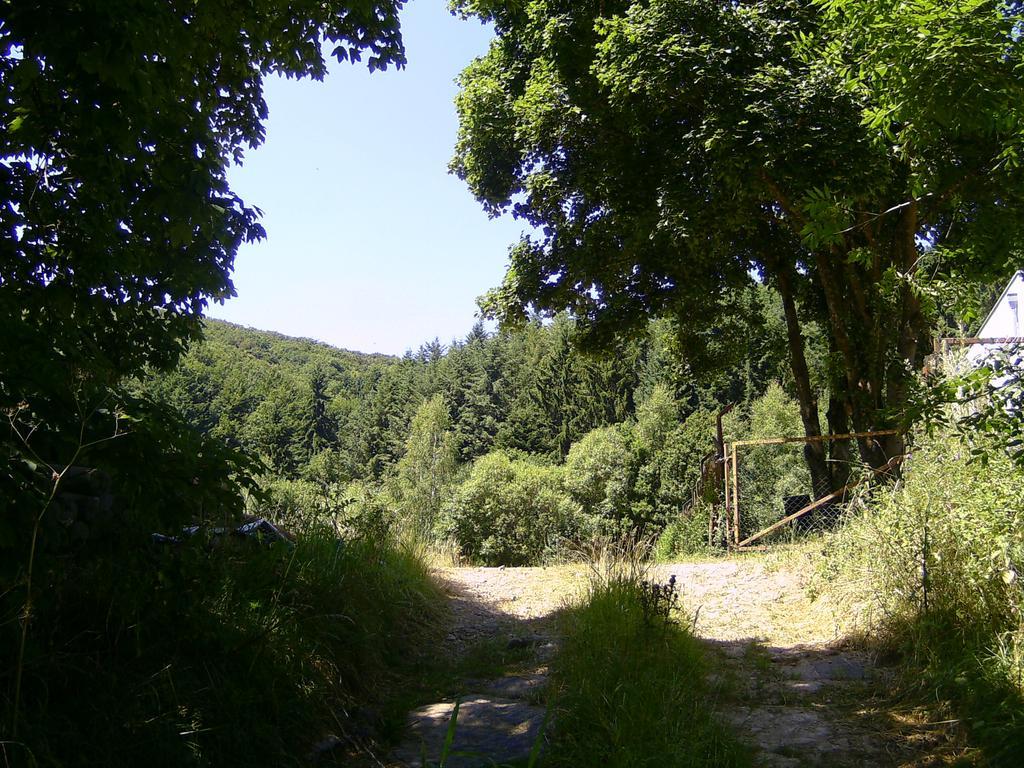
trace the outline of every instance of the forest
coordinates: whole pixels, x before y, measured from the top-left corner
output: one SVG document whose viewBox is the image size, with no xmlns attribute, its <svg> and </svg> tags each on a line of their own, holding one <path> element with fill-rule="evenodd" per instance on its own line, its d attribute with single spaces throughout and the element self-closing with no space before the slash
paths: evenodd
<svg viewBox="0 0 1024 768">
<path fill-rule="evenodd" d="M 436 339 L 399 359 L 367 356 L 213 321 L 207 321 L 204 336 L 173 371 L 143 380 L 138 385 L 149 396 L 177 410 L 206 435 L 263 460 L 260 489 L 249 511 L 286 524 L 337 520 L 356 527 L 375 521 L 437 541 L 445 540 L 470 561 L 499 565 L 533 564 L 602 536 L 655 537 L 669 521 L 690 514 L 702 459 L 713 447 L 716 413 L 725 405 L 739 406 L 728 419 L 730 434 L 748 436 L 752 427 L 788 435 L 800 432 L 796 406 L 787 390 L 781 305 L 763 286 L 753 285 L 736 302 L 744 307 L 743 321 L 718 341 L 718 360 L 734 359 L 730 367 L 700 371 L 682 354 L 670 323 L 660 320 L 613 350 L 581 351 L 574 322 L 564 315 L 510 332 L 488 334 L 479 321 L 465 338 L 443 345 Z M 708 523 L 706 510 L 695 514 L 691 547 L 707 546 L 695 534 Z M 796 453 L 778 475 L 800 470 L 802 461 Z M 534 517 L 543 523 L 525 531 L 516 518 Z M 501 508 L 510 512 L 489 520 Z M 528 489 L 546 487 L 546 495 Z"/>
<path fill-rule="evenodd" d="M 252 0 L 246 3 L 11 0 L 0 9 L 0 412 L 0 760 L 4 766 L 453 765 L 453 744 L 475 731 L 458 713 L 484 702 L 484 741 L 500 731 L 495 711 L 527 712 L 510 730 L 531 739 L 517 754 L 476 757 L 501 766 L 657 766 L 1015 764 L 1024 743 L 1024 380 L 1018 336 L 990 343 L 980 363 L 957 353 L 1024 265 L 1024 6 L 1015 0 L 522 0 L 450 0 L 450 13 L 493 32 L 487 51 L 464 65 L 454 106 L 458 122 L 449 168 L 486 215 L 522 222 L 502 283 L 484 294 L 463 338 L 428 341 L 401 357 L 366 354 L 209 319 L 210 305 L 231 299 L 239 249 L 267 238 L 261 209 L 233 189 L 228 172 L 266 141 L 268 77 L 323 80 L 330 59 L 377 71 L 406 69 L 402 0 Z M 716 444 L 719 419 L 724 442 L 786 437 L 796 442 L 753 446 L 732 476 L 745 513 L 729 542 L 721 535 L 724 447 Z M 792 499 L 838 501 L 828 526 L 782 528 L 763 552 L 737 550 L 738 539 L 780 519 Z M 433 744 L 402 745 L 426 727 L 424 711 L 440 711 Z M 527 687 L 507 700 L 479 686 Z"/>
</svg>

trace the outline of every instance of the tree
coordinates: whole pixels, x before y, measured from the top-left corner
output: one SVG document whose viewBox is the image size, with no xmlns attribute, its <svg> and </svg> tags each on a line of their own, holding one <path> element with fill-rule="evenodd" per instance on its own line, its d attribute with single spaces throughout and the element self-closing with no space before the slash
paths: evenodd
<svg viewBox="0 0 1024 768">
<path fill-rule="evenodd" d="M 483 455 L 489 451 L 498 428 L 498 415 L 494 392 L 494 383 L 499 373 L 495 366 L 494 347 L 484 330 L 482 324 L 477 322 L 464 343 L 453 347 L 446 358 L 448 379 L 445 383 L 445 393 L 451 405 L 460 460 L 468 461 Z"/>
<path fill-rule="evenodd" d="M 309 456 L 312 456 L 333 445 L 337 439 L 337 425 L 330 416 L 328 412 L 328 402 L 327 389 L 329 377 L 325 366 L 319 363 L 313 365 L 309 372 L 309 384 L 311 399 L 311 416 L 307 430 L 306 438 L 308 445 Z"/>
<path fill-rule="evenodd" d="M 405 519 L 414 524 L 416 533 L 422 536 L 430 535 L 444 499 L 443 493 L 455 476 L 457 451 L 448 409 L 441 394 L 422 403 L 412 420 L 405 452 L 397 467 L 397 488 Z"/>
<path fill-rule="evenodd" d="M 578 531 L 577 509 L 564 492 L 562 486 L 562 473 L 559 467 L 513 460 L 499 450 L 483 456 L 474 463 L 468 475 L 444 509 L 438 531 L 457 542 L 463 555 L 483 564 L 516 566 L 537 564 L 566 543 L 574 540 Z"/>
<path fill-rule="evenodd" d="M 0 670 L 0 688 L 13 691 L 11 734 L 17 736 L 26 648 L 49 656 L 65 622 L 60 611 L 43 611 L 42 595 L 55 607 L 70 599 L 64 589 L 110 568 L 75 568 L 89 558 L 115 565 L 128 576 L 153 570 L 137 558 L 143 532 L 173 530 L 185 522 L 238 511 L 256 463 L 199 436 L 167 409 L 130 393 L 122 381 L 150 366 L 169 367 L 199 330 L 207 302 L 231 296 L 230 270 L 240 243 L 263 237 L 256 210 L 231 192 L 226 169 L 263 140 L 263 76 L 322 77 L 326 71 L 321 43 L 330 40 L 339 59 L 356 59 L 367 50 L 371 69 L 405 63 L 397 16 L 402 0 L 249 0 L 243 3 L 184 0 L 18 0 L 4 3 L 0 25 L 0 412 L 8 423 L 0 434 L 1 613 L 21 618 L 18 658 L 10 688 L 7 668 Z M 77 464 L 104 471 L 126 512 L 109 531 L 91 535 L 103 546 L 78 548 L 61 535 L 52 503 Z M 112 602 L 105 624 L 64 637 L 114 636 L 140 620 L 127 601 L 124 624 Z M 275 413 L 268 413 L 258 432 L 273 433 Z M 39 690 L 49 690 L 50 679 L 39 668 Z M 67 654 L 74 641 L 58 641 Z"/>
<path fill-rule="evenodd" d="M 1020 3 L 869 0 L 751 0 L 726 4 L 717 0 L 528 0 L 456 0 L 457 9 L 494 23 L 498 34 L 487 53 L 464 70 L 458 102 L 460 130 L 452 168 L 492 215 L 510 211 L 537 229 L 514 247 L 505 282 L 485 299 L 484 308 L 509 322 L 529 306 L 551 312 L 569 309 L 595 341 L 642 327 L 650 314 L 675 317 L 681 334 L 700 342 L 728 326 L 737 309 L 728 298 L 758 276 L 782 297 L 790 359 L 804 432 L 811 437 L 822 432 L 805 349 L 805 320 L 816 319 L 825 333 L 830 353 L 828 427 L 833 433 L 894 426 L 906 401 L 909 378 L 922 362 L 932 311 L 934 277 L 1000 272 L 1024 222 L 1024 77 Z M 904 447 L 900 438 L 858 444 L 862 458 L 877 466 Z M 822 449 L 807 451 L 812 474 L 829 475 Z"/>
<path fill-rule="evenodd" d="M 236 3 L 171 1 L 101 0 L 54 4 L 29 0 L 5 4 L 0 30 L 0 196 L 0 326 L 0 408 L 31 400 L 34 408 L 55 399 L 54 410 L 67 409 L 66 382 L 86 373 L 106 384 L 149 365 L 168 366 L 200 330 L 199 319 L 210 300 L 222 300 L 233 292 L 230 273 L 239 244 L 263 237 L 257 209 L 243 202 L 227 185 L 226 168 L 263 141 L 267 107 L 261 93 L 266 74 L 322 78 L 327 71 L 320 43 L 328 40 L 337 59 L 357 61 L 366 50 L 370 69 L 405 64 L 397 14 L 403 0 L 300 0 L 284 4 L 270 0 Z"/>
<path fill-rule="evenodd" d="M 565 486 L 573 500 L 579 504 L 593 531 L 600 534 L 618 536 L 636 529 L 642 531 L 645 520 L 639 519 L 633 514 L 634 490 L 637 468 L 636 458 L 631 448 L 631 429 L 623 426 L 611 426 L 593 429 L 572 446 L 565 460 Z"/>
</svg>

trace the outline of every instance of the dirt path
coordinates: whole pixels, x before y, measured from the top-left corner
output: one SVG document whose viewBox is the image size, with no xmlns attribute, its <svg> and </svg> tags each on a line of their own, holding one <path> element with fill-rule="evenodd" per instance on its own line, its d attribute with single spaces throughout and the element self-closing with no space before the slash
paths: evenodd
<svg viewBox="0 0 1024 768">
<path fill-rule="evenodd" d="M 774 767 L 821 766 L 921 766 L 946 764 L 951 754 L 949 735 L 896 708 L 892 698 L 892 671 L 879 667 L 867 653 L 842 643 L 842 622 L 832 615 L 826 604 L 809 600 L 799 563 L 773 567 L 770 557 L 747 557 L 706 562 L 660 565 L 652 568 L 647 577 L 665 583 L 674 574 L 697 635 L 707 642 L 718 662 L 713 667 L 714 707 L 754 751 L 754 765 Z M 456 749 L 478 754 L 448 763 L 455 768 L 482 764 L 479 754 L 499 764 L 524 759 L 542 725 L 546 661 L 557 648 L 553 618 L 560 609 L 584 595 L 590 571 L 585 565 L 546 568 L 465 568 L 440 570 L 437 574 L 452 601 L 452 623 L 446 644 L 456 655 L 488 640 L 535 650 L 518 670 L 499 679 L 471 681 L 460 710 Z M 424 753 L 435 763 L 452 713 L 452 702 L 440 702 L 410 714 L 410 740 L 394 753 L 398 765 L 418 766 Z"/>
</svg>

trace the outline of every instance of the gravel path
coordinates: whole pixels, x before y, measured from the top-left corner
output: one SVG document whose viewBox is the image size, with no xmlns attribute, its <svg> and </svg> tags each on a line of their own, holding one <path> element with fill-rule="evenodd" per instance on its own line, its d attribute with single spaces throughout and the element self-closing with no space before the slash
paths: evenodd
<svg viewBox="0 0 1024 768">
<path fill-rule="evenodd" d="M 868 654 L 841 641 L 842 624 L 823 601 L 811 602 L 805 588 L 803 567 L 795 560 L 776 566 L 768 556 L 654 566 L 646 577 L 664 583 L 674 574 L 696 634 L 705 640 L 718 659 L 712 681 L 716 695 L 711 704 L 753 750 L 755 765 L 786 768 L 805 766 L 925 766 L 947 764 L 952 752 L 949 734 L 895 713 L 891 694 L 892 672 L 879 668 Z M 465 698 L 460 711 L 456 749 L 477 754 L 449 762 L 455 768 L 514 761 L 527 755 L 543 721 L 542 694 L 547 672 L 545 662 L 556 649 L 553 619 L 560 610 L 585 595 L 591 569 L 584 565 L 543 568 L 443 568 L 436 573 L 451 600 L 452 622 L 446 645 L 456 654 L 490 638 L 536 648 L 535 663 L 523 673 L 495 680 L 474 682 L 476 693 Z M 394 754 L 396 766 L 419 766 L 422 753 L 435 764 L 454 703 L 440 702 L 410 714 L 410 738 Z"/>
</svg>

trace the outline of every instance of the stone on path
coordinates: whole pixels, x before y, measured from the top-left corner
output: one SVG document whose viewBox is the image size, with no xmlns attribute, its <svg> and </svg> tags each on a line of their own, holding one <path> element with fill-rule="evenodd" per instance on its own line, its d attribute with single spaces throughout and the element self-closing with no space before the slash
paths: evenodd
<svg viewBox="0 0 1024 768">
<path fill-rule="evenodd" d="M 508 676 L 489 681 L 478 686 L 486 695 L 506 699 L 535 699 L 547 684 L 546 670 L 530 674 Z"/>
<path fill-rule="evenodd" d="M 454 741 L 446 765 L 450 768 L 475 768 L 527 759 L 540 734 L 545 714 L 544 708 L 509 699 L 474 696 L 461 702 L 458 715 Z M 411 736 L 393 753 L 396 760 L 411 768 L 421 768 L 425 754 L 428 766 L 437 766 L 441 754 L 455 703 L 446 702 L 429 705 L 411 713 L 409 725 Z"/>
</svg>

